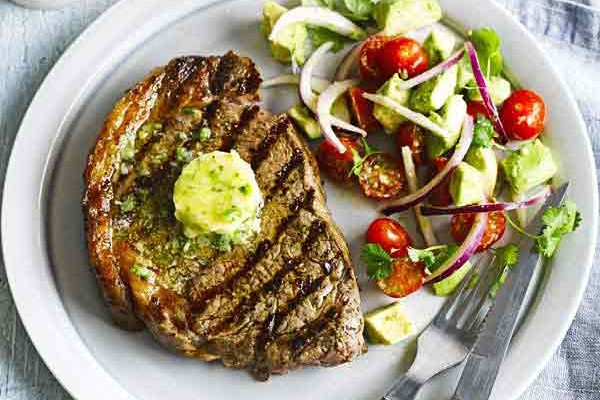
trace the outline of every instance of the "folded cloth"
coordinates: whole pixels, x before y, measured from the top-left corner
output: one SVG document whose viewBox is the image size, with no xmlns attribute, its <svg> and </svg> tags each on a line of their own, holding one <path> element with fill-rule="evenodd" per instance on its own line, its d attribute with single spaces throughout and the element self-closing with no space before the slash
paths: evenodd
<svg viewBox="0 0 600 400">
<path fill-rule="evenodd" d="M 526 27 L 535 34 L 546 49 L 567 81 L 579 104 L 587 125 L 596 161 L 596 169 L 600 171 L 600 84 L 600 0 L 500 0 L 499 2 L 515 14 Z M 562 345 L 539 377 L 522 396 L 520 400 L 600 400 L 600 254 L 597 249 L 591 279 L 578 313 Z M 577 268 L 574 264 L 572 273 L 577 273 Z"/>
</svg>

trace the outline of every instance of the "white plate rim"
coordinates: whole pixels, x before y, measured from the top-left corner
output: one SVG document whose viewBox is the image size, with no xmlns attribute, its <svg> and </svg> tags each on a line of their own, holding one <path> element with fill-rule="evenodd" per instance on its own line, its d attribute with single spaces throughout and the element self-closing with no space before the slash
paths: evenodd
<svg viewBox="0 0 600 400">
<path fill-rule="evenodd" d="M 38 168 L 25 169 L 26 175 L 33 179 L 23 180 L 23 163 L 19 163 L 32 149 L 31 143 L 27 143 L 25 138 L 32 139 L 36 118 L 36 111 L 48 98 L 52 88 L 65 73 L 69 63 L 85 52 L 90 40 L 98 37 L 117 21 L 145 15 L 142 8 L 153 9 L 154 16 L 161 4 L 161 0 L 124 0 L 112 6 L 83 32 L 71 45 L 52 69 L 40 87 L 23 119 L 14 144 L 6 174 L 2 207 L 2 247 L 8 280 L 17 310 L 34 345 L 50 370 L 73 397 L 80 399 L 130 399 L 134 398 L 97 362 L 87 349 L 73 327 L 62 305 L 58 291 L 45 293 L 45 299 L 33 284 L 20 271 L 18 267 L 36 262 L 49 263 L 45 248 L 44 193 L 40 186 L 46 179 L 47 167 L 52 160 L 38 160 Z M 592 229 L 591 245 L 585 251 L 581 277 L 573 291 L 570 303 L 565 306 L 564 318 L 560 326 L 551 337 L 544 353 L 540 355 L 534 367 L 524 373 L 509 397 L 514 399 L 523 392 L 544 367 L 563 339 L 574 317 L 588 282 L 598 230 L 598 225 L 594 222 Z M 533 36 L 506 10 L 492 0 L 487 0 L 504 18 L 511 21 L 516 29 L 534 43 L 545 62 L 549 60 Z M 552 68 L 560 86 L 567 95 L 566 104 L 575 110 L 578 123 L 576 131 L 587 132 L 585 125 L 574 98 L 560 74 Z M 209 0 L 183 0 L 173 14 L 184 15 L 186 10 L 200 9 L 199 4 L 208 5 L 214 2 Z M 42 271 L 37 283 L 47 289 L 55 286 L 50 268 Z M 30 257 L 21 250 L 18 238 L 34 236 Z M 598 221 L 598 192 L 592 189 L 593 221 Z M 24 205 L 31 205 L 34 212 L 24 220 L 18 220 L 23 215 L 16 212 Z M 589 138 L 586 138 L 585 155 L 589 164 L 594 165 Z M 77 367 L 73 367 L 74 356 L 89 369 L 83 374 L 77 372 Z M 51 301 L 53 320 L 41 310 L 47 301 Z M 48 144 L 47 149 L 52 147 L 56 138 L 44 138 L 48 140 L 32 147 Z M 56 121 L 57 128 L 66 122 L 60 117 Z M 29 202 L 19 202 L 20 196 L 24 193 Z M 24 232 L 23 226 L 31 227 L 33 232 Z M 78 100 L 71 99 L 69 107 L 76 105 Z M 596 169 L 590 172 L 595 184 Z M 163 3 L 162 9 L 168 13 L 168 7 Z M 58 331 L 58 324 L 64 329 Z M 150 7 L 149 1 L 156 3 Z"/>
</svg>

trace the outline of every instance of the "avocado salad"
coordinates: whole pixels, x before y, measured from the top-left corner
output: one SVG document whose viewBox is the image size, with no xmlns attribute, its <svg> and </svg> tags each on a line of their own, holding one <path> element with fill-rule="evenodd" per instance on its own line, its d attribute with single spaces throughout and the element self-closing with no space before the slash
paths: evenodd
<svg viewBox="0 0 600 400">
<path fill-rule="evenodd" d="M 369 276 L 385 294 L 393 298 L 405 297 L 427 285 L 438 296 L 450 296 L 473 267 L 469 261 L 486 252 L 494 253 L 500 274 L 491 294 L 496 292 L 518 259 L 518 235 L 507 236 L 510 231 L 534 240 L 536 250 L 546 258 L 553 257 L 563 236 L 575 230 L 581 219 L 574 203 L 568 200 L 562 206 L 544 209 L 542 233 L 526 231 L 530 208 L 542 203 L 553 191 L 553 181 L 558 171 L 557 157 L 547 145 L 545 128 L 548 110 L 541 95 L 530 89 L 522 88 L 508 68 L 502 52 L 502 39 L 492 27 L 463 28 L 447 18 L 437 0 L 303 0 L 299 6 L 287 7 L 272 1 L 265 2 L 261 30 L 275 60 L 291 66 L 291 72 L 263 82 L 263 88 L 280 85 L 297 85 L 301 101 L 288 111 L 288 116 L 310 141 L 315 141 L 316 155 L 321 171 L 333 181 L 347 186 L 358 185 L 366 197 L 381 203 L 384 217 L 376 219 L 367 229 L 361 259 Z M 413 332 L 406 316 L 396 304 L 369 313 L 366 317 L 367 332 L 372 339 L 383 344 L 393 344 Z M 425 248 L 416 248 L 412 233 L 390 216 L 410 211 L 414 212 Z M 346 52 L 331 78 L 317 77 L 314 71 L 330 53 Z M 449 218 L 451 243 L 440 242 L 437 237 L 444 234 L 433 230 L 431 218 Z M 376 149 L 369 143 L 374 135 L 391 138 L 389 148 Z"/>
</svg>

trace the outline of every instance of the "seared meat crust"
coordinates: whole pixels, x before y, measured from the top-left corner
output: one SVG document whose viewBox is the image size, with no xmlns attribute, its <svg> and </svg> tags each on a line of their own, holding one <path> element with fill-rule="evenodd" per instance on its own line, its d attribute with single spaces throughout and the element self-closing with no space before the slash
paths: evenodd
<svg viewBox="0 0 600 400">
<path fill-rule="evenodd" d="M 273 116 L 256 106 L 261 78 L 252 61 L 229 51 L 224 57 L 181 57 L 154 71 L 124 95 L 109 115 L 86 165 L 83 206 L 89 255 L 101 289 L 116 324 L 125 329 L 148 328 L 162 344 L 180 353 L 205 360 L 221 359 L 225 366 L 248 369 L 259 379 L 306 365 L 333 365 L 348 361 L 364 351 L 359 295 L 354 272 L 346 243 L 328 211 L 314 158 L 286 116 Z M 185 163 L 197 155 L 217 150 L 236 150 L 253 168 L 265 200 L 260 233 L 249 245 L 235 246 L 186 238 L 173 212 L 172 195 L 173 185 Z M 210 128 L 210 137 L 199 134 L 202 128 Z"/>
</svg>

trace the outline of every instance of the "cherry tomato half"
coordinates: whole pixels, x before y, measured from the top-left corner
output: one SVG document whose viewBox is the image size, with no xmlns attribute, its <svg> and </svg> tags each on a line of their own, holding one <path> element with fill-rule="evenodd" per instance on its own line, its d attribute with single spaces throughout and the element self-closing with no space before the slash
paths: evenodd
<svg viewBox="0 0 600 400">
<path fill-rule="evenodd" d="M 405 122 L 400 127 L 396 137 L 396 142 L 398 150 L 401 152 L 402 147 L 408 146 L 410 148 L 415 165 L 420 165 L 424 162 L 425 140 L 425 132 L 421 127 L 411 122 Z"/>
<path fill-rule="evenodd" d="M 353 178 L 350 173 L 354 165 L 352 148 L 360 153 L 360 147 L 355 140 L 345 137 L 340 137 L 340 141 L 345 145 L 347 149 L 345 153 L 340 153 L 334 145 L 326 140 L 322 142 L 317 150 L 316 157 L 319 165 L 327 176 L 336 181 L 347 184 L 351 183 Z"/>
<path fill-rule="evenodd" d="M 359 182 L 365 195 L 370 198 L 380 200 L 392 198 L 398 194 L 404 186 L 405 180 L 404 171 L 402 166 L 398 160 L 390 154 L 386 153 L 374 153 L 365 158 L 359 174 Z"/>
<path fill-rule="evenodd" d="M 448 175 L 439 186 L 432 190 L 428 199 L 429 203 L 435 206 L 441 207 L 445 207 L 451 204 L 452 200 L 450 193 L 450 178 Z M 439 157 L 432 161 L 431 166 L 431 176 L 433 176 L 440 172 L 446 165 L 448 163 L 448 159 L 444 157 Z"/>
<path fill-rule="evenodd" d="M 374 104 L 363 97 L 365 90 L 359 87 L 354 87 L 348 90 L 348 95 L 349 101 L 353 114 L 354 119 L 358 126 L 365 130 L 366 132 L 371 133 L 381 130 L 381 126 L 373 114 Z"/>
<path fill-rule="evenodd" d="M 504 103 L 500 113 L 500 117 L 506 132 L 509 139 L 514 140 L 527 140 L 536 138 L 544 130 L 546 117 L 546 107 L 542 98 L 534 92 L 529 90 L 518 90 L 513 93 Z"/>
<path fill-rule="evenodd" d="M 481 252 L 486 250 L 503 237 L 506 227 L 506 218 L 502 212 L 493 212 L 488 215 L 488 220 L 485 233 L 476 251 L 477 252 Z M 451 221 L 451 234 L 457 243 L 462 243 L 468 235 L 473 223 L 475 215 L 473 214 L 459 214 L 454 216 Z"/>
<path fill-rule="evenodd" d="M 377 244 L 383 248 L 391 257 L 396 258 L 407 256 L 408 252 L 407 248 L 413 244 L 412 240 L 408 233 L 400 223 L 390 218 L 379 218 L 372 222 L 366 233 L 366 242 Z"/>
<path fill-rule="evenodd" d="M 488 112 L 483 103 L 478 101 L 469 101 L 467 104 L 467 112 L 474 120 L 475 121 L 477 120 L 477 116 L 480 114 L 484 116 L 489 119 L 491 118 L 491 117 Z"/>
<path fill-rule="evenodd" d="M 377 283 L 378 287 L 387 295 L 391 297 L 398 298 L 405 297 L 416 291 L 423 286 L 425 279 L 425 269 L 423 263 L 415 263 L 406 258 L 400 258 L 395 260 L 392 266 L 393 270 L 391 275 L 387 278 L 378 280 Z"/>
<path fill-rule="evenodd" d="M 379 55 L 381 50 L 390 39 L 389 37 L 378 35 L 370 37 L 362 46 L 360 52 L 359 60 L 360 74 L 362 79 L 368 82 L 374 83 L 378 85 L 386 81 L 385 80 L 380 72 L 379 59 Z"/>
<path fill-rule="evenodd" d="M 427 55 L 419 42 L 413 39 L 404 37 L 398 37 L 385 43 L 379 54 L 379 63 L 381 66 L 381 71 L 384 82 L 397 72 L 402 79 L 409 79 L 426 71 L 429 66 L 429 61 Z"/>
</svg>

